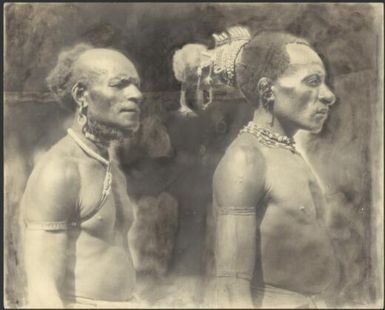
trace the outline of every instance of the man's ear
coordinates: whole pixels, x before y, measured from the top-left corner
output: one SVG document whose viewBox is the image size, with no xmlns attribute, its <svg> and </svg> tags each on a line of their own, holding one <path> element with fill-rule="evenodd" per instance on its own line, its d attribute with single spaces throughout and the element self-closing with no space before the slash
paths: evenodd
<svg viewBox="0 0 385 310">
<path fill-rule="evenodd" d="M 72 96 L 75 101 L 79 107 L 86 107 L 88 104 L 86 98 L 85 100 L 86 89 L 85 85 L 83 83 L 79 82 L 76 82 L 71 91 Z"/>
<path fill-rule="evenodd" d="M 272 84 L 273 84 L 271 79 L 266 77 L 262 77 L 258 82 L 257 87 L 258 92 L 260 97 L 267 96 L 268 94 L 269 98 L 271 94 L 272 96 Z"/>
</svg>

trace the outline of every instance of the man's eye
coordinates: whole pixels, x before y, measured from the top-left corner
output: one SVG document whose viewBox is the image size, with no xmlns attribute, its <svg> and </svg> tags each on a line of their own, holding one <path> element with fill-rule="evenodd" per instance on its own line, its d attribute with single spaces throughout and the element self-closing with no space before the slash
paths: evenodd
<svg viewBox="0 0 385 310">
<path fill-rule="evenodd" d="M 129 84 L 129 82 L 124 80 L 120 80 L 116 81 L 111 81 L 109 84 L 109 86 L 113 87 L 120 88 L 124 87 Z"/>
<path fill-rule="evenodd" d="M 138 88 L 140 87 L 140 83 L 138 80 L 132 79 L 113 79 L 109 81 L 108 85 L 111 87 L 119 88 L 123 88 L 128 86 L 130 85 L 134 85 Z"/>
<path fill-rule="evenodd" d="M 305 83 L 308 85 L 312 87 L 316 87 L 320 85 L 321 83 L 322 82 L 320 77 L 311 77 L 307 79 L 305 79 Z"/>
</svg>

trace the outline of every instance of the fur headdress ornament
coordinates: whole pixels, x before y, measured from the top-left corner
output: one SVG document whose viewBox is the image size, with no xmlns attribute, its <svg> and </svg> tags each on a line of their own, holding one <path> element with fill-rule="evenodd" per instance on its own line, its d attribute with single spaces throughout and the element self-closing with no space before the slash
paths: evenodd
<svg viewBox="0 0 385 310">
<path fill-rule="evenodd" d="M 239 54 L 243 46 L 250 41 L 251 36 L 247 28 L 240 26 L 234 26 L 219 34 L 213 34 L 215 45 L 214 49 L 209 50 L 205 46 L 198 44 L 187 44 L 180 50 L 175 53 L 173 66 L 175 77 L 182 83 L 181 98 L 181 107 L 180 111 L 194 112 L 187 106 L 185 90 L 190 81 L 195 80 L 196 88 L 196 103 L 199 109 L 203 110 L 213 101 L 213 87 L 227 86 L 236 87 L 235 70 L 235 65 Z M 197 77 L 197 80 L 191 78 L 193 71 Z"/>
</svg>

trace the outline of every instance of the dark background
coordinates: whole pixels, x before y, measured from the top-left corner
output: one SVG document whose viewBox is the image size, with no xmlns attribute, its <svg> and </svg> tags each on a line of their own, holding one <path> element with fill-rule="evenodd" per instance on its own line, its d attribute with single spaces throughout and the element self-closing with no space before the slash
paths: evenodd
<svg viewBox="0 0 385 310">
<path fill-rule="evenodd" d="M 251 118 L 251 108 L 241 100 L 228 100 L 218 97 L 201 118 L 184 118 L 174 112 L 178 107 L 180 86 L 172 72 L 172 54 L 186 43 L 212 44 L 211 34 L 236 24 L 248 25 L 254 34 L 263 30 L 285 30 L 308 39 L 325 61 L 329 75 L 329 82 L 339 99 L 323 131 L 319 135 L 299 134 L 297 139 L 329 192 L 328 224 L 343 265 L 340 287 L 330 302 L 335 306 L 373 305 L 382 294 L 382 270 L 379 266 L 382 256 L 382 209 L 380 190 L 382 135 L 382 105 L 380 73 L 382 62 L 379 51 L 382 45 L 381 18 L 382 7 L 365 4 L 223 4 L 86 3 L 56 4 L 32 3 L 28 4 L 6 4 L 5 9 L 5 49 L 4 102 L 5 192 L 4 208 L 5 228 L 5 297 L 10 307 L 21 306 L 25 301 L 25 280 L 21 248 L 22 237 L 18 228 L 20 199 L 27 179 L 39 155 L 63 136 L 71 121 L 71 114 L 55 103 L 45 84 L 45 77 L 56 62 L 59 51 L 78 42 L 88 42 L 101 47 L 112 47 L 122 50 L 134 61 L 142 78 L 142 89 L 146 96 L 144 126 L 136 140 L 117 151 L 127 177 L 129 193 L 139 201 L 142 218 L 158 215 L 157 220 L 145 220 L 135 229 L 137 250 L 142 256 L 139 268 L 139 290 L 152 304 L 173 307 L 193 306 L 203 300 L 203 276 L 210 268 L 207 261 L 210 253 L 204 246 L 211 230 L 206 216 L 211 203 L 211 177 L 217 163 L 229 143 L 236 135 L 240 127 Z M 142 245 L 154 237 L 158 248 L 151 252 Z M 143 230 L 159 233 L 140 235 Z"/>
</svg>

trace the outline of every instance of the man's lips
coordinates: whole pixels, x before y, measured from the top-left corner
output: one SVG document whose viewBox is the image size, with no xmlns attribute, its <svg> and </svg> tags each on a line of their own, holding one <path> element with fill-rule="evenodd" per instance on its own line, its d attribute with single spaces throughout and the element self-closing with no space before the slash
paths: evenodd
<svg viewBox="0 0 385 310">
<path fill-rule="evenodd" d="M 131 108 L 124 108 L 119 111 L 122 113 L 139 113 L 140 111 L 140 109 L 135 107 Z"/>
<path fill-rule="evenodd" d="M 326 109 L 321 109 L 316 111 L 316 114 L 319 115 L 328 115 L 329 109 L 325 108 Z"/>
</svg>

